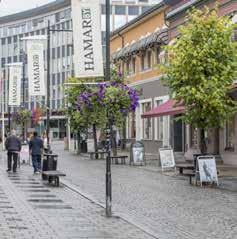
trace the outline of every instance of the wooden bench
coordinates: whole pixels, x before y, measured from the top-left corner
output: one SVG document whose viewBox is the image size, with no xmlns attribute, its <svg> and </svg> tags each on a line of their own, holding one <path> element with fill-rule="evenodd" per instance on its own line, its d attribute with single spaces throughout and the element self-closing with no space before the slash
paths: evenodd
<svg viewBox="0 0 237 239">
<path fill-rule="evenodd" d="M 89 152 L 90 156 L 90 159 L 96 159 L 95 155 L 96 157 L 96 153 L 98 155 L 98 159 L 105 159 L 105 154 L 107 154 L 107 152 L 103 151 L 100 151 L 96 152 Z"/>
<path fill-rule="evenodd" d="M 179 168 L 179 173 L 182 174 L 183 174 L 183 170 L 185 169 L 186 170 L 193 170 L 194 172 L 194 165 L 190 164 L 178 164 L 177 163 L 176 168 Z"/>
<path fill-rule="evenodd" d="M 46 176 L 48 179 L 49 184 L 53 181 L 54 181 L 56 186 L 58 187 L 59 185 L 59 177 L 61 176 L 65 176 L 67 175 L 61 172 L 56 170 L 51 170 L 53 171 L 42 171 L 42 176 Z"/>
<path fill-rule="evenodd" d="M 110 157 L 113 164 L 114 161 L 115 164 L 119 164 L 119 160 L 120 160 L 120 164 L 124 164 L 125 166 L 126 162 L 126 158 L 128 158 L 128 156 L 112 156 Z"/>
</svg>

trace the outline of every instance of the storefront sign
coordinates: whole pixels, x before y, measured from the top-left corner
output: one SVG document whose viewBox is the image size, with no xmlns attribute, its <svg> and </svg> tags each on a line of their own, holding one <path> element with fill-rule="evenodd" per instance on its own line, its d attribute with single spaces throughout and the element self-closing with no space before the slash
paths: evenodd
<svg viewBox="0 0 237 239">
<path fill-rule="evenodd" d="M 100 5 L 99 0 L 72 0 L 72 13 L 73 23 L 74 45 L 74 56 L 75 72 L 75 76 L 79 78 L 99 77 L 103 76 L 103 60 L 102 53 L 101 30 L 101 22 Z"/>
<path fill-rule="evenodd" d="M 42 40 L 27 40 L 27 46 L 28 66 L 29 87 L 29 96 L 45 96 L 46 92 L 45 86 L 44 71 L 44 57 L 43 59 L 44 44 Z"/>
<path fill-rule="evenodd" d="M 20 106 L 21 90 L 21 86 L 22 68 L 22 64 L 18 64 L 20 65 L 13 65 L 9 66 L 9 100 L 8 105 L 11 106 Z"/>
<path fill-rule="evenodd" d="M 164 170 L 165 169 L 170 168 L 174 168 L 175 166 L 175 162 L 174 157 L 173 150 L 169 148 L 160 148 L 159 151 L 160 159 L 162 170 L 163 172 Z"/>
<path fill-rule="evenodd" d="M 215 157 L 213 156 L 200 156 L 196 159 L 198 160 L 198 172 L 197 170 L 198 174 L 199 172 L 200 182 L 202 186 L 202 182 L 216 183 L 218 186 L 218 179 L 216 165 Z"/>
</svg>

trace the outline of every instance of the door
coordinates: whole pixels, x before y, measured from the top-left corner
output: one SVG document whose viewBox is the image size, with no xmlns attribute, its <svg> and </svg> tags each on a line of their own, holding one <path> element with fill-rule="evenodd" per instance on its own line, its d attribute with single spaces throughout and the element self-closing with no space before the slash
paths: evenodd
<svg viewBox="0 0 237 239">
<path fill-rule="evenodd" d="M 181 120 L 178 120 L 178 121 L 174 118 L 173 126 L 174 128 L 174 151 L 177 152 L 182 152 L 183 150 L 183 124 Z"/>
</svg>

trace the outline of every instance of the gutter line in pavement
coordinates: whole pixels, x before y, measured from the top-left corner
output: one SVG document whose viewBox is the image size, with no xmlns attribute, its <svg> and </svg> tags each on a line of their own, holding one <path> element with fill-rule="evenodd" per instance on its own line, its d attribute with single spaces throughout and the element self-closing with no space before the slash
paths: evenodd
<svg viewBox="0 0 237 239">
<path fill-rule="evenodd" d="M 147 227 L 136 222 L 130 217 L 128 215 L 114 211 L 113 212 L 113 217 L 115 217 L 120 218 L 128 223 L 133 225 L 141 230 L 147 234 L 155 239 L 159 239 L 155 232 Z M 99 206 L 104 209 L 105 209 L 105 204 L 100 202 L 92 196 L 86 193 L 79 190 L 76 186 L 64 179 L 61 179 L 60 182 L 62 184 L 66 187 L 83 197 Z"/>
</svg>

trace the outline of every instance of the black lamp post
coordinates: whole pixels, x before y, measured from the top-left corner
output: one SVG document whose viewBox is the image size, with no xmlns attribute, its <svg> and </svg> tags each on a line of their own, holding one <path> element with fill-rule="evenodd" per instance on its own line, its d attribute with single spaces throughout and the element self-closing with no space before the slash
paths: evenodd
<svg viewBox="0 0 237 239">
<path fill-rule="evenodd" d="M 47 147 L 49 152 L 51 151 L 50 148 L 49 134 L 50 132 L 50 62 L 51 58 L 50 49 L 50 43 L 51 37 L 50 33 L 53 32 L 72 32 L 72 30 L 68 29 L 51 29 L 50 26 L 50 21 L 48 21 L 47 34 L 47 99 L 46 110 L 47 108 L 46 115 L 47 115 L 46 120 L 46 131 L 47 143 Z"/>
<path fill-rule="evenodd" d="M 106 216 L 111 218 L 112 214 L 112 189 L 111 170 L 111 157 L 110 159 L 111 149 L 110 145 L 111 141 L 112 129 L 112 123 L 110 119 L 110 115 L 108 115 L 109 119 L 109 128 L 108 126 L 109 131 L 109 135 L 108 140 L 110 143 L 108 141 L 107 147 L 106 169 Z M 106 0 L 106 62 L 105 77 L 105 81 L 108 82 L 110 81 L 110 0 Z"/>
</svg>

